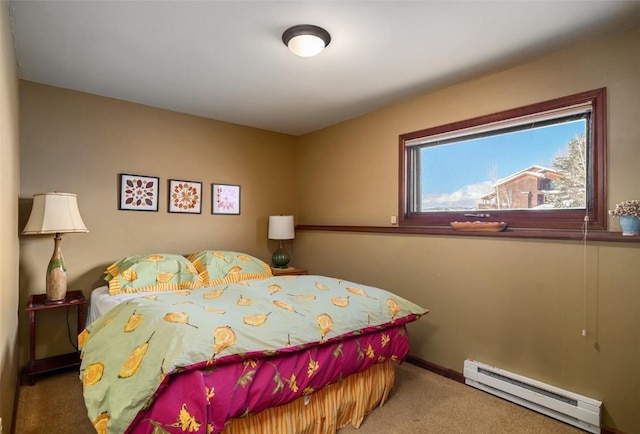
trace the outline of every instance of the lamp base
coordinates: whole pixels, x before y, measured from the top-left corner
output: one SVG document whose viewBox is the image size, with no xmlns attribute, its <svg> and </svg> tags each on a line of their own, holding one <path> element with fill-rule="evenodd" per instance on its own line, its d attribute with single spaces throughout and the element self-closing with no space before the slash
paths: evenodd
<svg viewBox="0 0 640 434">
<path fill-rule="evenodd" d="M 278 249 L 273 253 L 272 258 L 273 267 L 280 269 L 288 268 L 288 265 L 290 261 L 290 257 L 284 248 L 280 240 L 280 245 Z"/>
<path fill-rule="evenodd" d="M 43 304 L 48 305 L 56 305 L 64 303 L 66 300 L 66 295 L 65 298 L 60 300 L 48 300 L 48 299 L 43 301 Z"/>
<path fill-rule="evenodd" d="M 54 238 L 54 251 L 47 268 L 46 283 L 46 293 L 47 297 L 46 304 L 57 304 L 65 301 L 67 290 L 67 279 L 66 266 L 62 254 L 60 245 L 61 243 L 61 237 L 58 232 Z"/>
</svg>

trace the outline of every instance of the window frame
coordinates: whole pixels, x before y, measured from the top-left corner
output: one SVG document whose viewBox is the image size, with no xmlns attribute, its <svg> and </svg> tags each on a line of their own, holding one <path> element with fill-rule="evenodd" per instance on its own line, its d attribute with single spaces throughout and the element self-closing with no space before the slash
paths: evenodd
<svg viewBox="0 0 640 434">
<path fill-rule="evenodd" d="M 589 229 L 605 230 L 607 226 L 606 193 L 607 146 L 606 141 L 606 88 L 601 88 L 473 118 L 399 135 L 399 226 L 449 227 L 449 223 L 455 221 L 474 221 L 478 220 L 506 222 L 510 230 L 519 229 L 554 230 L 580 230 L 588 216 Z M 521 210 L 492 210 L 473 212 L 474 216 L 464 216 L 470 212 L 414 212 L 410 211 L 413 160 L 412 162 L 412 147 L 406 144 L 418 139 L 512 119 L 590 102 L 592 109 L 592 124 L 589 132 L 591 146 L 587 148 L 588 168 L 587 181 L 588 185 L 586 214 L 585 209 Z"/>
</svg>

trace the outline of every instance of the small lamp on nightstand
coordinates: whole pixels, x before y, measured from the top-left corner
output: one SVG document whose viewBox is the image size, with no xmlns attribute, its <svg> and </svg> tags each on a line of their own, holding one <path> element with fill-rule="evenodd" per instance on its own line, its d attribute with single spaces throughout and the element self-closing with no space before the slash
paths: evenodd
<svg viewBox="0 0 640 434">
<path fill-rule="evenodd" d="M 279 248 L 272 254 L 272 261 L 274 268 L 287 268 L 291 258 L 284 248 L 283 244 L 283 240 L 291 240 L 295 238 L 294 220 L 292 215 L 282 216 L 270 216 L 269 218 L 268 239 L 279 240 Z"/>
<path fill-rule="evenodd" d="M 28 221 L 22 233 L 26 235 L 39 234 L 54 234 L 54 251 L 47 268 L 46 281 L 46 303 L 61 303 L 65 300 L 67 289 L 67 282 L 66 267 L 61 250 L 61 233 L 84 233 L 88 232 L 79 213 L 76 194 L 52 192 L 34 195 L 32 210 Z"/>
</svg>

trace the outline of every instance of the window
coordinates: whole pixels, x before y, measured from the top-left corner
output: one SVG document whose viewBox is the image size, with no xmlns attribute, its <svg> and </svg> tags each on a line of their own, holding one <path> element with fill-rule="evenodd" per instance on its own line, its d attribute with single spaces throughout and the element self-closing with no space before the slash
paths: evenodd
<svg viewBox="0 0 640 434">
<path fill-rule="evenodd" d="M 545 229 L 580 229 L 587 216 L 590 229 L 606 229 L 605 173 L 606 161 L 605 131 L 606 89 L 602 88 L 502 112 L 410 133 L 400 135 L 400 224 L 407 226 L 447 226 L 454 221 L 505 221 L 510 228 Z"/>
</svg>

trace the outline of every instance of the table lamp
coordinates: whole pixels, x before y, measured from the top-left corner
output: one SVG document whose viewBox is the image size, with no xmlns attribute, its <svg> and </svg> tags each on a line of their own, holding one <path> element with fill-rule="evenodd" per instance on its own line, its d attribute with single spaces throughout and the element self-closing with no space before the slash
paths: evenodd
<svg viewBox="0 0 640 434">
<path fill-rule="evenodd" d="M 283 240 L 291 240 L 295 238 L 295 234 L 294 219 L 292 215 L 285 216 L 281 215 L 279 216 L 270 216 L 269 218 L 268 239 L 279 240 L 279 246 L 272 256 L 272 261 L 274 268 L 287 268 L 291 258 L 284 248 L 283 244 Z"/>
<path fill-rule="evenodd" d="M 26 235 L 43 234 L 54 234 L 54 251 L 47 268 L 46 279 L 46 303 L 52 304 L 61 303 L 65 300 L 67 289 L 67 282 L 66 267 L 61 249 L 61 233 L 85 233 L 89 232 L 82 220 L 78 208 L 76 195 L 69 193 L 50 192 L 46 193 L 35 194 L 33 198 L 33 205 L 29 219 L 22 233 Z"/>
</svg>

